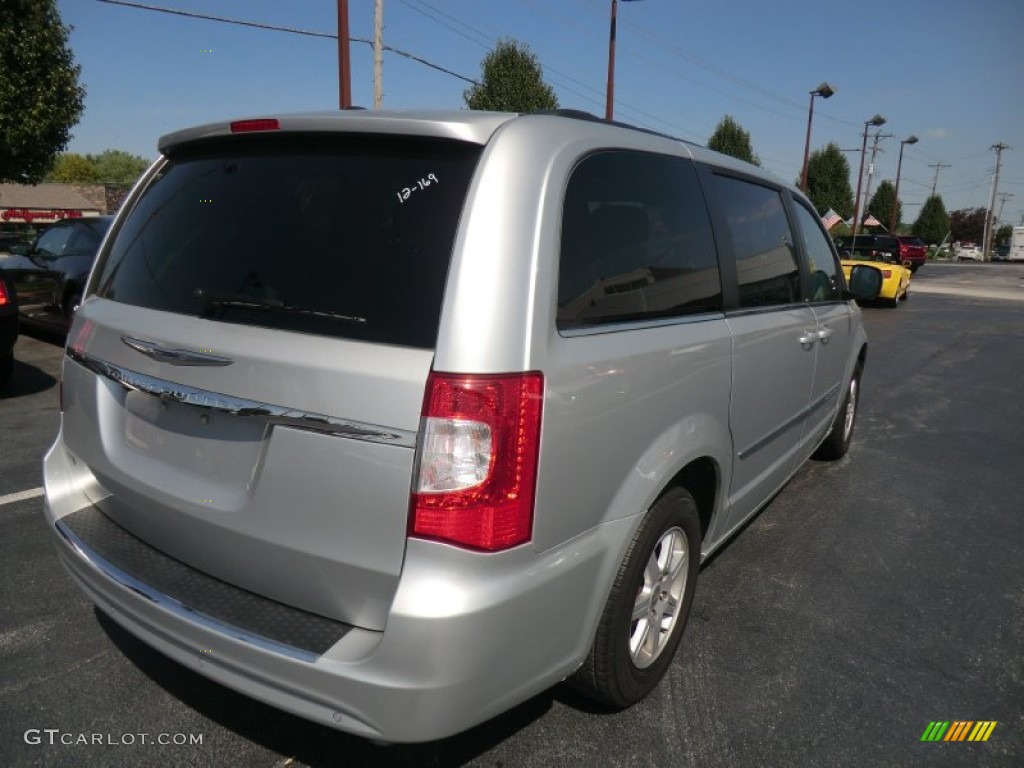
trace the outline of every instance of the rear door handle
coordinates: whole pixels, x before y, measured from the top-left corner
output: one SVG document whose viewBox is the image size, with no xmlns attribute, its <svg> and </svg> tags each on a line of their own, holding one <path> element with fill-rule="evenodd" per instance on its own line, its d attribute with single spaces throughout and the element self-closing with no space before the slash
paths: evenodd
<svg viewBox="0 0 1024 768">
<path fill-rule="evenodd" d="M 833 331 L 829 328 L 826 327 L 817 332 L 818 337 L 823 344 L 827 344 L 830 338 L 833 334 Z"/>
</svg>

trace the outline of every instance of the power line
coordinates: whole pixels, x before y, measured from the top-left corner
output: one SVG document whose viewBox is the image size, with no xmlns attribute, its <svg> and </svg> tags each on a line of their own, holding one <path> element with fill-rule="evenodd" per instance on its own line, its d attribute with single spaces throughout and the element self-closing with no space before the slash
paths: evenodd
<svg viewBox="0 0 1024 768">
<path fill-rule="evenodd" d="M 337 40 L 337 34 L 268 24 L 212 15 L 121 0 L 96 0 L 99 2 L 138 9 L 151 11 L 260 29 Z M 460 74 L 412 53 L 384 44 L 383 49 L 474 85 L 479 85 L 478 81 Z M 350 41 L 373 46 L 373 40 L 349 36 Z"/>
</svg>

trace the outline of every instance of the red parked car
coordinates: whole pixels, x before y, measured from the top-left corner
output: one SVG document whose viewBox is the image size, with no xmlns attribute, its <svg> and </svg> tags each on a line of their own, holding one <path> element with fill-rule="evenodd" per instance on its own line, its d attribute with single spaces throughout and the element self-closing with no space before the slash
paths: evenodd
<svg viewBox="0 0 1024 768">
<path fill-rule="evenodd" d="M 910 268 L 912 272 L 916 272 L 927 260 L 927 247 L 923 240 L 919 237 L 897 235 L 896 238 L 899 243 L 900 261 L 905 262 L 909 261 L 911 264 Z"/>
</svg>

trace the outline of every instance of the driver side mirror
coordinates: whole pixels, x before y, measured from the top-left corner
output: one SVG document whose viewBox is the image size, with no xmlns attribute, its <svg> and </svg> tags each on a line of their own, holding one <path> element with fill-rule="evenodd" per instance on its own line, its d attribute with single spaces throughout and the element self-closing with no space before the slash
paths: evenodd
<svg viewBox="0 0 1024 768">
<path fill-rule="evenodd" d="M 872 301 L 878 298 L 882 287 L 883 277 L 880 269 L 866 265 L 856 265 L 852 267 L 849 283 L 849 292 L 851 297 L 859 301 Z"/>
</svg>

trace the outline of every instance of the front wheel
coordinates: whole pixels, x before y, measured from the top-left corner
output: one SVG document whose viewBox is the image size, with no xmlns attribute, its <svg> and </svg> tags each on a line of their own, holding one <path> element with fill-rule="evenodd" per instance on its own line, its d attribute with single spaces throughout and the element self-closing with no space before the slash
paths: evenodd
<svg viewBox="0 0 1024 768">
<path fill-rule="evenodd" d="M 837 460 L 843 457 L 848 451 L 852 440 L 852 436 L 859 403 L 859 383 L 862 372 L 862 366 L 858 363 L 849 382 L 845 398 L 838 411 L 831 427 L 829 434 L 813 454 L 813 458 L 823 460 Z"/>
<path fill-rule="evenodd" d="M 589 656 L 569 682 L 591 698 L 615 707 L 627 707 L 641 700 L 656 687 L 671 663 L 681 638 L 695 593 L 700 554 L 701 531 L 697 506 L 692 496 L 683 488 L 671 488 L 655 503 L 639 527 L 620 567 L 608 599 Z"/>
</svg>

